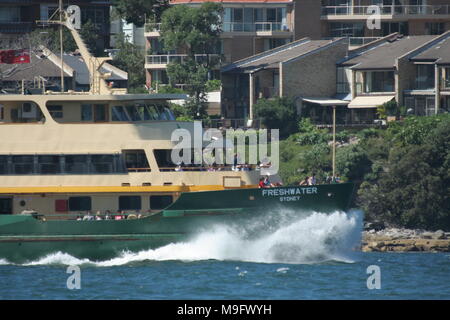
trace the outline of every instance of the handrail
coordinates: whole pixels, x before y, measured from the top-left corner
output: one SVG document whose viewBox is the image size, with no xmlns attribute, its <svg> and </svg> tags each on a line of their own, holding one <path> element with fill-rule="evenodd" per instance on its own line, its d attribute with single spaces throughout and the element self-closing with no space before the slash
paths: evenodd
<svg viewBox="0 0 450 320">
<path fill-rule="evenodd" d="M 383 5 L 379 5 L 381 15 L 450 15 L 450 5 Z M 325 16 L 356 15 L 372 15 L 374 12 L 369 12 L 369 8 L 374 6 L 348 6 L 344 5 L 342 6 L 322 6 L 322 15 Z"/>
<path fill-rule="evenodd" d="M 250 23 L 232 22 L 224 22 L 222 28 L 223 32 L 271 32 L 275 31 L 280 32 L 291 32 L 291 31 L 287 23 L 279 22 L 271 22 L 265 21 L 267 22 L 254 22 Z"/>
<path fill-rule="evenodd" d="M 185 59 L 189 57 L 187 54 L 164 54 L 162 55 L 147 55 L 146 58 L 146 64 L 168 64 L 173 62 L 182 63 L 183 63 Z M 201 62 L 203 60 L 207 59 L 210 61 L 214 58 L 220 58 L 220 54 L 196 54 L 195 53 L 194 58 L 197 62 Z"/>
</svg>

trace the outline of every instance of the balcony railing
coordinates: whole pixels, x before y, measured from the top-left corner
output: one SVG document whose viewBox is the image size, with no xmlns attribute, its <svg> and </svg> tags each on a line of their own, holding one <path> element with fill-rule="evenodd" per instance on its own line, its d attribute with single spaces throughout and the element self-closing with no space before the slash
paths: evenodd
<svg viewBox="0 0 450 320">
<path fill-rule="evenodd" d="M 182 63 L 187 60 L 189 56 L 185 54 L 169 54 L 165 55 L 146 55 L 146 64 L 155 65 L 166 65 L 170 63 Z M 198 54 L 194 56 L 196 63 L 205 63 L 207 62 L 212 63 L 216 63 L 221 61 L 221 55 L 217 54 Z"/>
<path fill-rule="evenodd" d="M 374 41 L 381 39 L 381 37 L 349 37 L 349 46 L 357 47 L 358 46 L 362 46 Z"/>
<path fill-rule="evenodd" d="M 245 23 L 231 22 L 223 23 L 222 28 L 223 32 L 289 32 L 291 31 L 286 23 L 270 22 L 263 22 Z"/>
<path fill-rule="evenodd" d="M 450 5 L 391 5 L 389 6 L 379 6 L 381 15 L 450 15 Z M 375 13 L 368 9 L 374 6 L 326 6 L 322 8 L 322 16 L 331 16 L 354 15 L 371 15 Z"/>
</svg>

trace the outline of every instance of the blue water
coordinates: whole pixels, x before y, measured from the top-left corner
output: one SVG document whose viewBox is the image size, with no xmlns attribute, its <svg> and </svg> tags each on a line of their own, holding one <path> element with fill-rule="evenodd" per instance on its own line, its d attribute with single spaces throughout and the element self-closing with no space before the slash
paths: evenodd
<svg viewBox="0 0 450 320">
<path fill-rule="evenodd" d="M 201 232 L 190 241 L 138 253 L 124 253 L 119 257 L 108 261 L 98 262 L 77 259 L 63 253 L 56 253 L 45 258 L 22 265 L 13 264 L 0 259 L 0 299 L 271 299 L 446 299 L 450 299 L 450 253 L 362 253 L 355 249 L 360 239 L 362 219 L 358 213 L 335 213 L 331 215 L 317 214 L 287 223 L 254 238 L 247 237 L 241 228 L 221 226 Z M 76 265 L 80 271 L 80 289 L 68 289 L 67 280 L 73 273 L 66 273 L 68 266 Z M 367 285 L 368 278 L 374 275 L 367 273 L 368 266 L 378 266 L 380 271 L 380 289 L 369 289 Z"/>
</svg>

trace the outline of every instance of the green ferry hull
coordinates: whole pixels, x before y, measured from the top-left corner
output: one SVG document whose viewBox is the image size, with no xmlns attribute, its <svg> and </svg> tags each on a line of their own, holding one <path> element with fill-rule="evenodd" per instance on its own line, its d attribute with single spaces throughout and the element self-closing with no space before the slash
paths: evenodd
<svg viewBox="0 0 450 320">
<path fill-rule="evenodd" d="M 109 220 L 91 221 L 36 219 L 30 215 L 8 215 L 0 216 L 0 258 L 16 263 L 22 263 L 35 260 L 56 252 L 67 253 L 77 258 L 98 261 L 114 258 L 124 251 L 138 251 L 157 248 L 172 243 L 186 240 L 200 230 L 205 230 L 215 224 L 226 223 L 236 223 L 245 224 L 247 219 L 263 217 L 268 211 L 276 215 L 279 210 L 289 210 L 295 213 L 309 211 L 328 213 L 338 210 L 343 211 L 348 210 L 353 194 L 353 184 L 334 184 L 330 185 L 280 187 L 263 189 L 232 189 L 228 190 L 184 193 L 170 206 L 156 214 L 138 219 L 126 220 Z"/>
</svg>

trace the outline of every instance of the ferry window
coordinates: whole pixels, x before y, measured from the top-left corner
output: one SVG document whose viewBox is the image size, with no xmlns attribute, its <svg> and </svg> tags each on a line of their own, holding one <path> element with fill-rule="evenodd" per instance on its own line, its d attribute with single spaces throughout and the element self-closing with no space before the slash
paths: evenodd
<svg viewBox="0 0 450 320">
<path fill-rule="evenodd" d="M 128 114 L 131 118 L 132 121 L 140 121 L 142 120 L 138 111 L 137 107 L 133 106 L 126 106 L 126 109 Z"/>
<path fill-rule="evenodd" d="M 60 105 L 52 105 L 54 106 L 49 106 L 47 107 L 50 114 L 54 119 L 59 119 L 63 118 L 63 107 Z"/>
<path fill-rule="evenodd" d="M 112 109 L 112 121 L 130 121 L 130 120 L 123 106 L 114 106 Z"/>
<path fill-rule="evenodd" d="M 4 155 L 3 155 L 1 156 L 0 157 L 0 174 L 7 174 L 8 172 L 8 156 Z"/>
<path fill-rule="evenodd" d="M 107 121 L 107 112 L 106 105 L 103 105 L 97 104 L 95 105 L 94 106 L 94 121 L 97 122 L 103 122 Z"/>
<path fill-rule="evenodd" d="M 34 173 L 34 156 L 32 155 L 19 155 L 17 156 L 12 156 L 13 169 L 13 173 L 18 174 L 30 174 Z"/>
<path fill-rule="evenodd" d="M 168 149 L 158 149 L 154 150 L 154 155 L 156 159 L 159 168 L 171 168 L 176 166 L 177 165 L 173 163 L 171 159 L 171 154 L 172 150 Z"/>
<path fill-rule="evenodd" d="M 139 196 L 119 196 L 119 210 L 141 210 L 141 197 Z"/>
<path fill-rule="evenodd" d="M 159 113 L 157 107 L 153 105 L 147 105 L 146 108 L 146 112 L 144 115 L 144 119 L 147 120 L 158 120 L 159 118 Z"/>
<path fill-rule="evenodd" d="M 88 172 L 88 159 L 87 155 L 66 155 L 65 158 L 65 171 L 66 173 L 79 174 L 83 174 Z"/>
<path fill-rule="evenodd" d="M 69 197 L 69 211 L 87 211 L 91 210 L 92 205 L 91 202 L 91 197 L 87 196 L 81 196 L 79 197 Z"/>
<path fill-rule="evenodd" d="M 112 173 L 114 168 L 114 156 L 112 155 L 92 155 L 91 158 L 91 168 L 90 172 L 93 173 L 99 173 L 103 174 L 108 173 Z"/>
<path fill-rule="evenodd" d="M 60 160 L 59 162 L 60 157 L 56 155 L 39 155 L 38 158 L 39 173 L 44 174 L 57 174 L 61 172 L 60 167 Z"/>
<path fill-rule="evenodd" d="M 158 210 L 163 209 L 170 205 L 172 203 L 173 199 L 174 198 L 170 195 L 158 195 L 156 196 L 150 196 L 150 209 L 154 210 Z"/>
<path fill-rule="evenodd" d="M 147 159 L 146 155 L 144 150 L 124 150 L 123 153 L 124 151 L 125 164 L 127 169 L 150 169 Z"/>
<path fill-rule="evenodd" d="M 0 105 L 0 120 L 3 120 L 4 118 L 4 107 L 1 103 Z"/>
<path fill-rule="evenodd" d="M 81 121 L 92 121 L 93 119 L 93 114 L 92 105 L 90 104 L 82 104 L 81 107 Z"/>
</svg>

